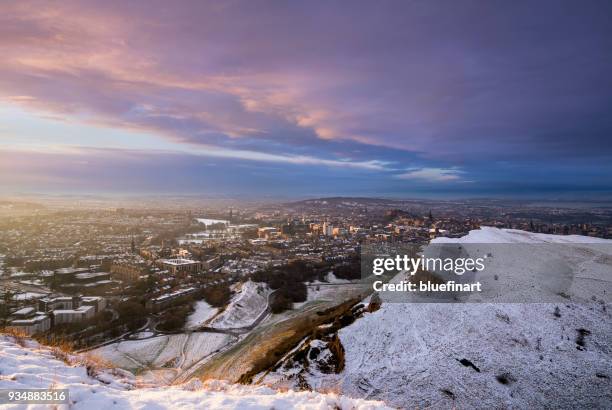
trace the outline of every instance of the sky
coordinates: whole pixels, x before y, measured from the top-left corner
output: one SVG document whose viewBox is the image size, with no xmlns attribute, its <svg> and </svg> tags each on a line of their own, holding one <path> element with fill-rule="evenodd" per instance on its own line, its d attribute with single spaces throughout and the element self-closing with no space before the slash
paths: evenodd
<svg viewBox="0 0 612 410">
<path fill-rule="evenodd" d="M 335 1 L 229 1 L 112 1 L 3 1 L 0 25 L 0 193 L 52 193 L 179 194 L 289 196 L 347 195 L 409 197 L 527 196 L 588 198 L 612 195 L 612 3 L 608 1 Z"/>
</svg>

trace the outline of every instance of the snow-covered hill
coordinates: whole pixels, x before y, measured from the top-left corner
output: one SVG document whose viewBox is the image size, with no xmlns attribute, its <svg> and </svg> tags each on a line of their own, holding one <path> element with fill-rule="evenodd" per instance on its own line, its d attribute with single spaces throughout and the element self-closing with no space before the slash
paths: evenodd
<svg viewBox="0 0 612 410">
<path fill-rule="evenodd" d="M 265 284 L 253 282 L 249 280 L 241 285 L 240 290 L 232 298 L 230 302 L 223 312 L 210 321 L 209 326 L 220 329 L 226 329 L 247 327 L 253 324 L 260 315 L 264 314 L 268 305 L 267 299 L 270 292 L 269 288 Z"/>
<path fill-rule="evenodd" d="M 586 304 L 576 304 L 567 302 L 553 304 L 384 304 L 380 310 L 365 316 L 339 332 L 346 354 L 346 362 L 341 384 L 343 393 L 363 397 L 387 400 L 390 404 L 409 407 L 466 408 L 610 408 L 612 404 L 612 318 L 609 304 L 600 301 Z M 440 238 L 434 242 L 489 243 L 606 243 L 606 240 L 576 236 L 557 236 L 483 227 L 458 240 Z M 559 247 L 559 253 L 571 248 Z"/>
<path fill-rule="evenodd" d="M 344 351 L 344 370 L 338 374 L 321 374 L 312 364 L 300 373 L 300 383 L 323 388 L 332 386 L 342 393 L 355 397 L 383 400 L 390 405 L 409 408 L 612 408 L 612 311 L 607 299 L 563 299 L 558 303 L 383 303 L 379 310 L 364 315 L 338 332 Z M 533 251 L 538 252 L 537 243 L 555 243 L 578 244 L 582 248 L 588 244 L 607 245 L 595 252 L 583 252 L 579 258 L 582 276 L 590 274 L 589 269 L 597 270 L 597 290 L 601 293 L 610 287 L 612 260 L 606 252 L 612 248 L 612 241 L 586 237 L 544 235 L 520 231 L 484 228 L 459 239 L 439 238 L 434 243 L 452 242 L 486 244 L 507 243 L 534 244 Z M 279 370 L 266 379 L 273 385 L 296 385 L 296 378 Z M 506 258 L 503 267 L 507 272 L 523 268 Z M 561 257 L 563 252 L 574 252 L 573 247 L 560 246 L 552 249 Z M 579 287 L 582 292 L 591 291 L 591 287 Z"/>
<path fill-rule="evenodd" d="M 63 405 L 57 408 L 84 409 L 88 410 L 109 409 L 151 408 L 160 409 L 312 409 L 371 409 L 386 408 L 383 403 L 350 398 L 331 394 L 322 394 L 311 392 L 296 392 L 292 391 L 280 392 L 264 387 L 233 385 L 217 381 L 204 384 L 198 381 L 178 386 L 151 388 L 138 388 L 134 379 L 130 373 L 117 369 L 97 369 L 100 365 L 93 365 L 83 356 L 77 355 L 65 356 L 30 340 L 21 341 L 5 335 L 0 335 L 0 389 L 54 388 L 59 389 L 70 389 L 70 407 Z M 3 405 L 3 408 L 25 408 L 21 405 Z M 42 404 L 30 408 L 46 408 Z"/>
</svg>

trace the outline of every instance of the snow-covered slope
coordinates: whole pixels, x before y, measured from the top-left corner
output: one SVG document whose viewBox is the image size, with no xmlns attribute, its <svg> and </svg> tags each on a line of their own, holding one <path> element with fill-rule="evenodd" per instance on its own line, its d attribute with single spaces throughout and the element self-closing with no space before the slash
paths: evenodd
<svg viewBox="0 0 612 410">
<path fill-rule="evenodd" d="M 186 327 L 189 329 L 195 329 L 204 325 L 218 313 L 218 309 L 209 305 L 205 300 L 200 300 L 195 303 L 195 309 L 193 313 L 187 318 L 187 322 Z"/>
<path fill-rule="evenodd" d="M 400 407 L 470 408 L 609 408 L 612 404 L 612 330 L 610 314 L 601 306 L 530 304 L 501 305 L 405 304 L 386 304 L 378 311 L 361 318 L 354 324 L 340 331 L 340 337 L 345 349 L 345 368 L 342 379 L 342 393 L 359 397 L 381 399 Z"/>
<path fill-rule="evenodd" d="M 239 292 L 234 296 L 224 311 L 209 322 L 209 326 L 220 329 L 240 328 L 250 326 L 266 311 L 268 304 L 268 296 L 270 291 L 266 284 L 253 282 L 249 280 L 241 285 Z"/>
<path fill-rule="evenodd" d="M 612 318 L 609 304 L 599 300 L 586 304 L 575 304 L 568 301 L 554 304 L 430 304 L 384 303 L 380 310 L 367 314 L 338 333 L 345 350 L 345 368 L 340 381 L 342 393 L 367 398 L 381 399 L 392 405 L 403 407 L 462 408 L 612 408 Z M 457 240 L 441 238 L 434 242 L 491 243 L 606 243 L 605 240 L 585 237 L 544 235 L 512 230 L 484 228 Z"/>
<path fill-rule="evenodd" d="M 91 355 L 98 357 L 118 367 L 135 372 L 145 369 L 149 369 L 155 372 L 158 376 L 170 373 L 176 376 L 197 362 L 201 362 L 226 345 L 232 340 L 231 336 L 217 333 L 194 332 L 180 334 L 156 336 L 138 340 L 127 340 L 114 343 L 91 351 Z M 164 383 L 165 377 L 159 382 Z"/>
<path fill-rule="evenodd" d="M 87 370 L 87 361 L 83 356 L 75 355 L 68 358 L 70 365 L 58 359 L 58 354 L 27 339 L 22 347 L 10 336 L 0 335 L 0 389 L 54 388 L 59 389 L 70 389 L 70 408 L 91 410 L 106 409 L 150 409 L 293 409 L 365 409 L 386 408 L 383 403 L 349 398 L 332 394 L 322 394 L 311 392 L 296 392 L 292 391 L 280 392 L 264 387 L 233 385 L 215 381 L 204 384 L 198 381 L 179 386 L 139 389 L 130 373 L 119 370 L 96 370 L 90 366 Z M 21 405 L 3 405 L 3 408 L 25 408 Z M 46 408 L 42 405 L 32 405 L 31 408 Z M 57 408 L 69 408 L 63 404 Z"/>
</svg>

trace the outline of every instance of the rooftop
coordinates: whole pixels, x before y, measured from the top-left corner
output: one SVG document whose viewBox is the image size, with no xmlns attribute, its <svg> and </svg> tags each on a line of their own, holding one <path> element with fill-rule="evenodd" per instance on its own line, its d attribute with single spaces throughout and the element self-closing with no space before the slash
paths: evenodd
<svg viewBox="0 0 612 410">
<path fill-rule="evenodd" d="M 76 309 L 55 310 L 53 312 L 54 315 L 61 314 L 72 314 L 83 313 L 90 310 L 95 308 L 92 306 L 86 305 L 80 307 Z"/>
<path fill-rule="evenodd" d="M 111 275 L 107 272 L 86 272 L 84 273 L 80 273 L 75 275 L 76 280 L 77 279 L 88 279 Z"/>
<path fill-rule="evenodd" d="M 21 316 L 28 315 L 34 312 L 36 310 L 32 307 L 25 307 L 14 312 L 13 315 L 17 315 Z"/>
<path fill-rule="evenodd" d="M 163 263 L 169 265 L 178 266 L 183 265 L 187 265 L 199 263 L 200 262 L 189 259 L 178 258 L 176 259 L 164 259 L 160 261 Z"/>
</svg>

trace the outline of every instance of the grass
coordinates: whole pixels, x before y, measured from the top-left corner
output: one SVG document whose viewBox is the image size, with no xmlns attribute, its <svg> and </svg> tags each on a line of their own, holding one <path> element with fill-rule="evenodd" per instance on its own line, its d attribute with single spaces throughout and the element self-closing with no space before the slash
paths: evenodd
<svg viewBox="0 0 612 410">
<path fill-rule="evenodd" d="M 29 337 L 25 332 L 12 328 L 9 327 L 1 329 L 1 332 L 11 337 L 15 343 L 22 347 L 25 347 L 26 342 L 29 338 Z"/>
</svg>

